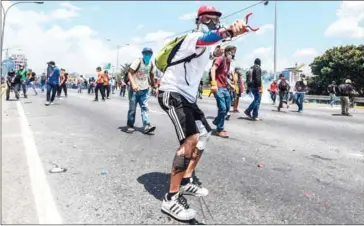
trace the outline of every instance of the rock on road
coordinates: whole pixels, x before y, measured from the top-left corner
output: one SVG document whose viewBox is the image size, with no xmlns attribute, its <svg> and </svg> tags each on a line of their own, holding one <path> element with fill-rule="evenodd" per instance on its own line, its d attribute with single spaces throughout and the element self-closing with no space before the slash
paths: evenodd
<svg viewBox="0 0 364 226">
<path fill-rule="evenodd" d="M 179 224 L 160 212 L 161 201 L 168 188 L 170 167 L 178 143 L 172 123 L 159 106 L 155 98 L 150 100 L 150 119 L 157 127 L 154 135 L 145 135 L 137 131 L 132 135 L 121 131 L 126 124 L 128 104 L 126 99 L 115 95 L 105 102 L 92 102 L 93 96 L 70 91 L 69 97 L 57 100 L 54 106 L 44 107 L 44 93 L 34 97 L 30 90 L 29 98 L 16 101 L 2 102 L 2 224 L 35 224 L 45 222 L 50 218 L 63 224 Z M 203 199 L 187 196 L 191 206 L 198 212 L 197 221 L 212 224 L 364 224 L 364 110 L 356 110 L 353 117 L 332 116 L 341 112 L 336 108 L 305 106 L 303 114 L 295 113 L 296 105 L 277 113 L 272 105 L 262 104 L 261 109 L 262 122 L 247 121 L 242 113 L 233 115 L 225 126 L 230 135 L 229 140 L 212 136 L 195 175 L 211 193 Z M 206 97 L 198 103 L 210 122 L 217 112 L 214 99 Z M 52 163 L 67 168 L 67 172 L 52 174 L 47 171 L 53 167 Z M 138 107 L 136 126 L 141 127 L 140 111 Z M 241 102 L 240 110 L 248 104 Z"/>
</svg>

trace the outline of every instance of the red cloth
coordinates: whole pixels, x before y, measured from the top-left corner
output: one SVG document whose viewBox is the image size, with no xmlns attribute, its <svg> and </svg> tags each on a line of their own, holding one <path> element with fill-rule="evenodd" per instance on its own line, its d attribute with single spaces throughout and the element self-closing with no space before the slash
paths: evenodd
<svg viewBox="0 0 364 226">
<path fill-rule="evenodd" d="M 271 83 L 270 88 L 270 92 L 277 92 L 278 88 L 278 83 L 273 83 L 275 82 Z"/>
<path fill-rule="evenodd" d="M 221 56 L 216 59 L 214 63 L 217 67 L 215 76 L 216 76 L 215 80 L 217 81 L 217 87 L 220 88 L 226 88 L 228 87 L 227 76 L 228 78 L 228 73 L 230 69 L 230 60 Z"/>
</svg>

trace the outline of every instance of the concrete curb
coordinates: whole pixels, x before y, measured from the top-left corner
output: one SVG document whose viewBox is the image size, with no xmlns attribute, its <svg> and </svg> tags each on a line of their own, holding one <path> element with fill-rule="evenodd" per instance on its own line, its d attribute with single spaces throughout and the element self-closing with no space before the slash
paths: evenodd
<svg viewBox="0 0 364 226">
<path fill-rule="evenodd" d="M 203 89 L 203 91 L 202 95 L 204 96 L 208 96 L 210 94 L 210 90 L 208 89 Z M 305 105 L 321 106 L 325 106 L 328 104 L 324 104 L 310 103 L 305 103 Z M 364 106 L 355 106 L 355 109 L 364 109 Z"/>
</svg>

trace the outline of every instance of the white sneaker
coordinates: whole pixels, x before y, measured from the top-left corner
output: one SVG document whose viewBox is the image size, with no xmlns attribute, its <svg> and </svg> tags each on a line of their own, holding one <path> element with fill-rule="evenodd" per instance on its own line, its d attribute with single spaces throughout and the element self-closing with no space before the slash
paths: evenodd
<svg viewBox="0 0 364 226">
<path fill-rule="evenodd" d="M 48 100 L 45 104 L 46 106 L 50 105 L 50 102 Z"/>
<path fill-rule="evenodd" d="M 54 102 L 49 103 L 52 105 L 54 105 Z"/>
<path fill-rule="evenodd" d="M 186 185 L 181 185 L 180 190 L 183 195 L 192 195 L 198 197 L 204 197 L 208 195 L 209 193 L 207 189 L 193 183 L 191 177 L 191 181 Z"/>
<path fill-rule="evenodd" d="M 178 193 L 172 197 L 171 200 L 168 200 L 167 197 L 168 194 L 166 194 L 163 200 L 161 210 L 165 213 L 180 221 L 187 221 L 191 220 L 195 218 L 196 214 L 195 210 L 189 208 L 189 206 L 187 202 L 187 200 L 182 194 Z"/>
</svg>

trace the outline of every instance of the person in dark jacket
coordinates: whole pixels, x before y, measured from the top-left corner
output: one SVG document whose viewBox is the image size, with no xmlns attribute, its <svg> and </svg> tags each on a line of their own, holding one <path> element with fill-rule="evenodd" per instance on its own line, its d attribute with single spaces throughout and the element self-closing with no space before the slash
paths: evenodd
<svg viewBox="0 0 364 226">
<path fill-rule="evenodd" d="M 16 73 L 14 70 L 10 70 L 12 71 L 8 72 L 7 82 L 6 99 L 7 100 L 11 99 L 10 98 L 10 94 L 11 90 L 13 90 L 15 94 L 16 99 L 20 100 L 19 99 L 19 92 L 18 90 L 21 84 L 21 75 L 16 75 Z"/>
<path fill-rule="evenodd" d="M 254 99 L 247 109 L 244 112 L 248 117 L 253 119 L 257 121 L 261 120 L 258 117 L 259 113 L 259 109 L 261 101 L 262 91 L 262 76 L 261 65 L 261 61 L 258 57 L 254 62 L 254 66 L 252 68 L 252 73 L 251 78 L 247 81 L 248 83 L 249 91 L 253 94 L 254 98 Z M 252 111 L 253 115 L 250 115 Z"/>
<path fill-rule="evenodd" d="M 306 77 L 303 73 L 302 75 L 301 73 L 300 80 L 296 82 L 295 86 L 296 96 L 296 103 L 298 107 L 298 111 L 300 114 L 303 110 L 304 95 L 305 95 L 307 88 L 307 84 Z"/>
<path fill-rule="evenodd" d="M 347 116 L 351 116 L 351 114 L 349 114 L 350 102 L 350 97 L 353 95 L 354 91 L 355 93 L 354 88 L 351 83 L 352 83 L 350 79 L 346 79 L 345 83 L 338 86 L 338 90 L 340 95 L 341 109 L 341 114 Z"/>
<path fill-rule="evenodd" d="M 288 82 L 283 74 L 280 74 L 279 77 L 280 81 L 278 85 L 279 103 L 277 110 L 280 111 L 282 107 L 283 109 L 283 104 L 285 103 L 287 108 L 289 108 L 289 97 L 288 97 L 290 89 L 290 86 Z"/>
</svg>

